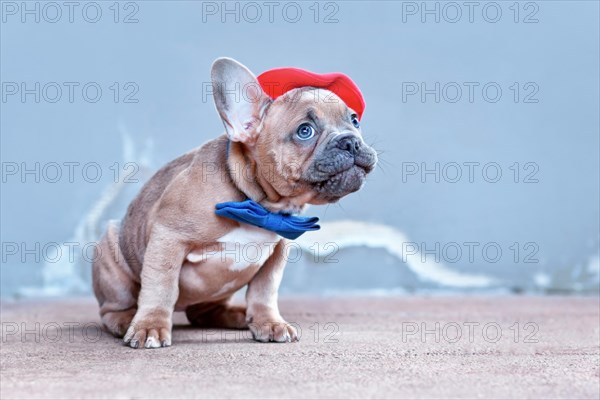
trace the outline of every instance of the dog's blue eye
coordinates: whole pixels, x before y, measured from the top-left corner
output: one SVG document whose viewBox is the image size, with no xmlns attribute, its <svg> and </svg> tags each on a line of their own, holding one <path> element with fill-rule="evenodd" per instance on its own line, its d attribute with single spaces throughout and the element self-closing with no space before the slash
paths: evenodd
<svg viewBox="0 0 600 400">
<path fill-rule="evenodd" d="M 352 122 L 355 127 L 358 128 L 360 127 L 360 125 L 357 114 L 352 114 L 351 119 Z"/>
<path fill-rule="evenodd" d="M 296 134 L 299 139 L 303 140 L 307 140 L 313 137 L 315 133 L 315 131 L 313 127 L 309 124 L 308 123 L 304 123 L 298 127 Z"/>
</svg>

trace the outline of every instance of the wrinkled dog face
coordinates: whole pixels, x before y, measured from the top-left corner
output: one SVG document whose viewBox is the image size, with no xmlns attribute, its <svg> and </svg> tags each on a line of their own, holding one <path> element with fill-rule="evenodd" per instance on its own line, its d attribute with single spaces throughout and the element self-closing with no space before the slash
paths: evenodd
<svg viewBox="0 0 600 400">
<path fill-rule="evenodd" d="M 302 88 L 293 90 L 278 98 L 266 109 L 261 132 L 256 143 L 257 148 L 266 150 L 261 154 L 269 154 L 268 159 L 261 162 L 262 166 L 274 166 L 270 180 L 272 185 L 281 193 L 292 196 L 311 190 L 314 194 L 309 202 L 313 204 L 322 204 L 336 201 L 348 194 L 359 190 L 364 183 L 367 174 L 373 170 L 377 161 L 377 155 L 374 149 L 363 142 L 356 113 L 347 107 L 340 98 L 328 90 L 311 88 Z"/>
<path fill-rule="evenodd" d="M 213 65 L 212 74 L 215 104 L 231 140 L 243 143 L 249 156 L 256 161 L 256 172 L 274 188 L 281 197 L 302 198 L 304 203 L 319 204 L 334 202 L 346 195 L 360 189 L 368 173 L 372 171 L 377 161 L 376 152 L 363 141 L 357 116 L 338 96 L 328 90 L 306 87 L 294 89 L 273 100 L 264 93 L 255 77 L 246 67 L 231 59 L 220 58 Z M 234 88 L 243 88 L 242 93 Z"/>
</svg>

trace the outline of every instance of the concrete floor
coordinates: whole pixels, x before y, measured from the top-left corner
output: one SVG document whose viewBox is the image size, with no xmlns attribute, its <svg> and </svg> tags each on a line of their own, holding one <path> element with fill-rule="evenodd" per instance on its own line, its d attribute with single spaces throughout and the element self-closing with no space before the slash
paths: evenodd
<svg viewBox="0 0 600 400">
<path fill-rule="evenodd" d="M 598 298 L 548 297 L 421 297 L 388 298 L 288 298 L 281 301 L 282 315 L 302 328 L 301 342 L 288 344 L 265 344 L 253 342 L 246 331 L 216 331 L 193 329 L 187 326 L 184 315 L 177 315 L 171 348 L 153 350 L 131 350 L 98 329 L 97 307 L 92 299 L 4 302 L 1 306 L 2 331 L 0 392 L 2 398 L 397 398 L 600 398 L 600 306 Z"/>
</svg>

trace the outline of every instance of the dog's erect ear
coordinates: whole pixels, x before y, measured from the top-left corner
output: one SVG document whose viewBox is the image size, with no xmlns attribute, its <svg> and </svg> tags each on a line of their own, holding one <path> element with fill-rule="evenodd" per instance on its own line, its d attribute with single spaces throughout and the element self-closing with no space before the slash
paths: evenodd
<svg viewBox="0 0 600 400">
<path fill-rule="evenodd" d="M 266 106 L 272 101 L 263 91 L 255 76 L 243 65 L 230 58 L 219 58 L 213 63 L 211 74 L 214 101 L 218 112 L 222 119 L 229 137 L 233 141 L 237 141 L 253 145 L 258 135 L 258 131 Z"/>
</svg>

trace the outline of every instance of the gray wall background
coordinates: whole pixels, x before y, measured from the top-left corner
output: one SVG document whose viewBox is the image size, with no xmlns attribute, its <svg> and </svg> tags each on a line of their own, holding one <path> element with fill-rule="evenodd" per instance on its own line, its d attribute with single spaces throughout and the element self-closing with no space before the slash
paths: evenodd
<svg viewBox="0 0 600 400">
<path fill-rule="evenodd" d="M 1 220 L 2 249 L 1 296 L 73 293 L 88 290 L 89 267 L 81 253 L 86 241 L 93 241 L 107 218 L 121 218 L 127 204 L 149 174 L 168 161 L 223 132 L 211 98 L 204 93 L 212 61 L 221 55 L 236 58 L 257 74 L 273 67 L 294 66 L 320 72 L 342 71 L 352 77 L 362 90 L 368 104 L 362 122 L 365 138 L 383 152 L 381 164 L 362 192 L 350 196 L 337 205 L 310 208 L 310 213 L 321 217 L 326 241 L 339 241 L 333 264 L 306 251 L 286 272 L 283 291 L 320 293 L 364 291 L 375 293 L 460 290 L 597 292 L 599 276 L 599 7 L 596 1 L 476 2 L 471 14 L 465 3 L 372 1 L 326 2 L 275 2 L 272 17 L 265 3 L 178 1 L 120 2 L 118 17 L 113 2 L 77 3 L 70 23 L 68 7 L 58 3 L 62 16 L 44 2 L 27 2 L 27 7 L 39 9 L 39 23 L 35 14 L 24 14 L 21 2 L 2 2 L 1 38 L 1 145 L 2 167 Z M 73 260 L 54 255 L 52 243 L 76 242 Z M 85 98 L 82 89 L 90 81 L 103 90 L 97 103 Z M 115 162 L 121 180 L 136 167 L 135 183 L 114 184 Z M 433 174 L 409 174 L 415 167 L 432 169 L 439 163 L 439 183 Z M 39 103 L 33 93 L 21 98 L 21 84 L 34 91 L 39 81 Z M 351 229 L 335 233 L 340 220 L 354 221 Z M 411 261 L 400 253 L 414 250 L 423 252 Z M 65 82 L 76 82 L 72 103 Z M 421 85 L 433 90 L 438 82 L 439 91 L 422 96 Z M 35 169 L 39 162 L 39 174 L 20 174 L 24 168 Z M 66 163 L 76 162 L 72 183 Z M 423 13 L 423 7 L 439 11 L 439 23 L 435 14 Z M 56 85 L 62 87 L 62 96 L 54 103 Z M 478 163 L 471 178 L 466 163 Z M 56 168 L 58 163 L 63 176 L 54 183 Z M 472 259 L 466 243 L 476 242 Z M 455 183 L 456 166 L 461 166 L 462 176 Z M 100 166 L 102 177 L 95 183 L 96 166 Z M 473 99 L 469 99 L 468 85 L 474 86 Z M 503 255 L 496 261 L 495 250 L 499 248 Z M 224 14 L 224 6 L 238 14 Z M 257 8 L 263 13 L 255 23 Z M 116 100 L 114 81 L 120 88 Z M 456 259 L 456 247 L 464 253 Z M 86 94 L 95 97 L 93 86 Z"/>
</svg>

